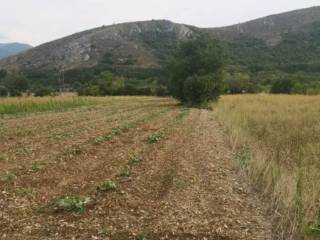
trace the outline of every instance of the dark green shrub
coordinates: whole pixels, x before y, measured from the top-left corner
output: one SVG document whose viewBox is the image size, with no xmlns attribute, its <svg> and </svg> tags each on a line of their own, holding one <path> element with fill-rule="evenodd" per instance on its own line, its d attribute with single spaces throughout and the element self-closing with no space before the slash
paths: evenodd
<svg viewBox="0 0 320 240">
<path fill-rule="evenodd" d="M 8 96 L 8 89 L 4 86 L 0 86 L 0 97 L 4 97 Z"/>
<path fill-rule="evenodd" d="M 189 104 L 198 106 L 206 104 L 211 100 L 215 101 L 219 98 L 222 88 L 221 82 L 216 78 L 220 77 L 214 74 L 207 74 L 209 75 L 195 76 L 187 78 L 184 84 L 183 88 L 183 92 L 185 100 L 185 102 L 189 103 Z"/>
<path fill-rule="evenodd" d="M 292 93 L 293 88 L 294 86 L 292 81 L 288 79 L 281 79 L 274 82 L 271 88 L 271 93 L 278 94 L 288 94 Z"/>
<path fill-rule="evenodd" d="M 38 88 L 34 93 L 35 96 L 38 97 L 50 96 L 53 91 L 51 90 L 53 89 L 42 87 L 40 88 Z"/>
</svg>

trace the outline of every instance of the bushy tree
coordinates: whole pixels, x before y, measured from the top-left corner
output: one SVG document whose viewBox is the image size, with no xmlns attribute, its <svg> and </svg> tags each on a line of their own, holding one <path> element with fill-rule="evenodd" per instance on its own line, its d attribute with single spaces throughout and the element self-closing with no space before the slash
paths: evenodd
<svg viewBox="0 0 320 240">
<path fill-rule="evenodd" d="M 8 90 L 5 86 L 1 86 L 0 84 L 0 97 L 7 97 L 8 95 Z"/>
<path fill-rule="evenodd" d="M 274 82 L 271 88 L 271 93 L 278 94 L 291 94 L 294 86 L 292 80 L 288 79 L 279 79 Z"/>
<path fill-rule="evenodd" d="M 46 87 L 41 87 L 37 89 L 36 89 L 34 93 L 35 96 L 38 97 L 50 96 L 53 92 L 54 91 L 50 88 Z"/>
<path fill-rule="evenodd" d="M 17 69 L 13 69 L 6 74 L 5 83 L 7 88 L 8 88 L 10 95 L 11 96 L 21 96 L 22 92 L 26 91 L 28 88 L 28 80 L 22 72 Z"/>
<path fill-rule="evenodd" d="M 173 55 L 168 67 L 171 79 L 169 88 L 172 95 L 184 103 L 192 105 L 201 105 L 212 100 L 217 100 L 223 89 L 222 78 L 222 72 L 224 64 L 224 60 L 225 56 L 223 48 L 219 42 L 210 38 L 206 35 L 201 35 L 181 44 L 177 48 Z"/>
</svg>

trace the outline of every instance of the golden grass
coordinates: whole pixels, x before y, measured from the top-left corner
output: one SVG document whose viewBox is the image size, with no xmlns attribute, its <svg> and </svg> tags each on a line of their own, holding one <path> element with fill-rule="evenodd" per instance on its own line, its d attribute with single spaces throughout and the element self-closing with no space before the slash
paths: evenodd
<svg viewBox="0 0 320 240">
<path fill-rule="evenodd" d="M 37 97 L 29 97 L 7 98 L 0 98 L 0 117 L 3 115 L 9 115 L 26 114 L 38 112 L 55 111 L 61 111 L 78 107 L 111 104 L 115 102 L 126 102 L 134 100 L 142 101 L 153 100 L 149 97 L 88 97 L 66 96 L 61 97 L 45 97 L 41 98 Z"/>
<path fill-rule="evenodd" d="M 229 130 L 233 146 L 237 152 L 247 149 L 248 161 L 244 166 L 252 179 L 264 189 L 264 193 L 269 193 L 272 197 L 274 209 L 277 216 L 277 233 L 280 239 L 280 234 L 289 234 L 283 239 L 290 239 L 298 236 L 312 239 L 320 236 L 320 140 L 320 96 L 307 96 L 263 95 L 250 95 L 224 96 L 216 106 L 217 115 L 219 119 Z M 246 149 L 242 146 L 250 146 Z"/>
</svg>

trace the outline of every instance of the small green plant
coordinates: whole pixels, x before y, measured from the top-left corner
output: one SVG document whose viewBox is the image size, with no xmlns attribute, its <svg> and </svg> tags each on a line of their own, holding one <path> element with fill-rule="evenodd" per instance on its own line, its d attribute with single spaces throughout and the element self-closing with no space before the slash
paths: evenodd
<svg viewBox="0 0 320 240">
<path fill-rule="evenodd" d="M 97 190 L 104 191 L 116 190 L 117 186 L 115 185 L 117 184 L 111 181 L 109 181 L 98 185 L 97 186 Z"/>
<path fill-rule="evenodd" d="M 106 139 L 102 136 L 100 136 L 96 138 L 95 137 L 94 144 L 98 145 L 103 143 L 105 140 Z"/>
<path fill-rule="evenodd" d="M 4 154 L 0 154 L 0 161 L 8 161 L 9 158 L 8 155 Z"/>
<path fill-rule="evenodd" d="M 131 173 L 131 168 L 129 166 L 125 166 L 124 169 L 123 167 L 119 174 L 120 177 L 127 177 L 131 176 L 132 172 Z"/>
<path fill-rule="evenodd" d="M 142 157 L 138 155 L 134 154 L 135 155 L 131 155 L 129 159 L 129 165 L 134 165 L 142 161 Z"/>
<path fill-rule="evenodd" d="M 244 144 L 240 146 L 237 152 L 235 157 L 239 162 L 242 168 L 246 168 L 251 158 L 251 156 L 250 147 L 246 144 Z"/>
<path fill-rule="evenodd" d="M 181 108 L 181 110 L 179 114 L 178 114 L 176 118 L 177 120 L 181 120 L 187 116 L 188 116 L 190 112 L 190 108 L 183 107 L 185 108 Z"/>
<path fill-rule="evenodd" d="M 87 205 L 91 202 L 91 199 L 88 197 L 83 199 L 79 197 L 73 197 L 65 196 L 67 197 L 63 197 L 57 200 L 56 201 L 54 205 L 57 209 L 73 212 L 82 213 L 84 213 Z"/>
<path fill-rule="evenodd" d="M 191 184 L 191 182 L 187 180 L 183 180 L 179 179 L 174 182 L 174 183 L 176 187 L 176 188 L 180 189 L 184 189 L 190 186 Z"/>
<path fill-rule="evenodd" d="M 82 149 L 78 146 L 76 146 L 72 148 L 67 152 L 71 155 L 80 155 L 82 153 Z"/>
<path fill-rule="evenodd" d="M 109 231 L 108 227 L 104 226 L 105 227 L 101 227 L 103 228 L 99 231 L 99 235 L 102 235 L 100 236 L 105 237 L 109 235 L 110 229 Z"/>
<path fill-rule="evenodd" d="M 150 136 L 148 138 L 148 143 L 152 144 L 157 143 L 163 139 L 165 135 L 164 130 L 160 130 L 154 133 Z"/>
<path fill-rule="evenodd" d="M 111 131 L 112 136 L 113 135 L 117 135 L 121 134 L 122 130 L 121 128 L 117 127 L 115 129 L 114 127 Z"/>
<path fill-rule="evenodd" d="M 45 208 L 41 206 L 39 206 L 34 209 L 34 210 L 37 214 L 41 215 L 41 214 L 45 213 Z"/>
<path fill-rule="evenodd" d="M 33 189 L 29 188 L 27 188 L 19 187 L 15 189 L 16 194 L 17 194 L 24 197 L 25 196 L 32 196 L 34 194 Z"/>
<path fill-rule="evenodd" d="M 46 167 L 48 165 L 44 163 L 33 163 L 31 167 L 32 170 L 35 171 L 40 170 Z"/>
<path fill-rule="evenodd" d="M 107 141 L 111 140 L 114 134 L 110 133 L 112 134 L 108 134 L 104 136 L 100 136 L 96 138 L 95 137 L 94 143 L 95 145 L 99 145 L 105 142 L 106 141 Z"/>
<path fill-rule="evenodd" d="M 1 176 L 0 180 L 4 182 L 11 182 L 15 180 L 16 179 L 16 175 L 13 174 L 9 172 L 8 171 L 5 175 Z"/>
<path fill-rule="evenodd" d="M 30 153 L 34 150 L 32 148 L 28 147 L 20 147 L 16 149 L 16 152 L 19 153 Z"/>
</svg>

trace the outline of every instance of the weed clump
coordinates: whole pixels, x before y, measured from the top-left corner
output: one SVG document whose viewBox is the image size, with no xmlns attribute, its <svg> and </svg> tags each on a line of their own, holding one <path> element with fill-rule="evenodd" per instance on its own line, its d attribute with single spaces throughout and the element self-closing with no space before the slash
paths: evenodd
<svg viewBox="0 0 320 240">
<path fill-rule="evenodd" d="M 4 182 L 12 182 L 18 177 L 12 173 L 8 172 L 7 173 L 0 177 L 0 180 Z"/>
<path fill-rule="evenodd" d="M 120 177 L 127 177 L 131 176 L 132 172 L 130 167 L 129 166 L 125 166 L 124 169 L 123 167 L 119 174 Z"/>
<path fill-rule="evenodd" d="M 46 167 L 48 165 L 44 163 L 33 163 L 31 167 L 32 170 L 35 171 L 40 170 Z"/>
<path fill-rule="evenodd" d="M 138 155 L 134 155 L 136 154 L 132 155 L 131 155 L 129 159 L 129 165 L 134 165 L 142 161 L 142 157 Z"/>
<path fill-rule="evenodd" d="M 116 190 L 117 186 L 115 185 L 117 184 L 111 181 L 107 181 L 109 182 L 102 183 L 98 185 L 97 186 L 97 190 L 103 191 L 107 191 Z"/>
<path fill-rule="evenodd" d="M 154 133 L 150 136 L 148 138 L 148 143 L 151 144 L 157 143 L 162 140 L 165 136 L 165 134 L 163 130 L 160 130 Z"/>
<path fill-rule="evenodd" d="M 251 158 L 250 148 L 249 145 L 245 144 L 244 144 L 240 146 L 237 152 L 235 158 L 239 161 L 240 165 L 242 168 L 246 168 L 247 167 L 249 162 Z"/>
<path fill-rule="evenodd" d="M 57 210 L 62 210 L 70 212 L 83 213 L 85 212 L 86 208 L 86 207 L 91 201 L 92 200 L 88 197 L 83 199 L 79 197 L 71 197 L 68 196 L 60 198 L 54 203 L 55 208 L 59 209 Z"/>
</svg>

